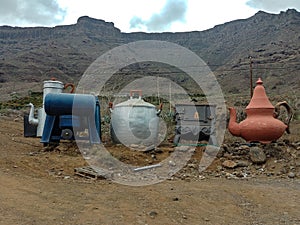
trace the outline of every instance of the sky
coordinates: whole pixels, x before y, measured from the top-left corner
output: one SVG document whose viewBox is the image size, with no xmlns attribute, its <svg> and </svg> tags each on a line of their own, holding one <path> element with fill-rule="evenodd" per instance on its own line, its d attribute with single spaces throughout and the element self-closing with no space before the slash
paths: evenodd
<svg viewBox="0 0 300 225">
<path fill-rule="evenodd" d="M 19 26 L 23 27 L 38 26 L 43 26 L 52 27 L 58 25 L 64 25 L 75 24 L 78 18 L 82 16 L 86 16 L 111 22 L 123 32 L 134 32 L 138 31 L 149 32 L 173 32 L 200 31 L 208 29 L 223 23 L 238 19 L 243 19 L 251 17 L 259 10 L 277 14 L 281 11 L 285 11 L 289 8 L 293 8 L 300 12 L 300 0 L 0 0 L 0 25 Z"/>
</svg>

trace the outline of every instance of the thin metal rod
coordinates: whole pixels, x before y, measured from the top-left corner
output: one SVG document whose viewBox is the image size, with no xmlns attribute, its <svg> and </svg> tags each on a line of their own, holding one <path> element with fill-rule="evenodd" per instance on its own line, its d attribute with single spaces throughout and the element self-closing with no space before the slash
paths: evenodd
<svg viewBox="0 0 300 225">
<path fill-rule="evenodd" d="M 136 172 L 144 170 L 151 169 L 163 166 L 160 164 L 154 164 L 156 165 L 152 165 L 136 168 L 132 170 L 135 172 Z"/>
<path fill-rule="evenodd" d="M 252 98 L 253 94 L 253 76 L 252 69 L 252 65 L 253 61 L 252 63 L 252 57 L 251 56 L 249 57 L 250 63 L 250 98 Z"/>
</svg>

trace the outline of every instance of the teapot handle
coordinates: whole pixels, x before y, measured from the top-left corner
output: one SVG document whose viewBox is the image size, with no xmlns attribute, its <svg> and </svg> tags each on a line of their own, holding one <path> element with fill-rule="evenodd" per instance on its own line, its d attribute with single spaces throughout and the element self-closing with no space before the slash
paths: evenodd
<svg viewBox="0 0 300 225">
<path fill-rule="evenodd" d="M 281 101 L 283 102 L 280 102 L 275 105 L 275 109 L 274 116 L 276 118 L 279 116 L 280 112 L 280 107 L 282 106 L 286 108 L 288 117 L 287 118 L 285 122 L 286 126 L 287 125 L 286 131 L 289 135 L 290 134 L 289 125 L 291 120 L 293 116 L 293 112 L 291 107 L 290 106 L 286 101 Z"/>
<path fill-rule="evenodd" d="M 156 115 L 157 113 L 157 117 L 158 116 L 161 114 L 163 106 L 163 104 L 162 102 L 159 106 L 159 110 L 158 108 Z"/>
<path fill-rule="evenodd" d="M 66 88 L 71 87 L 70 93 L 74 93 L 75 89 L 75 85 L 71 83 L 68 83 L 64 85 L 64 89 L 68 89 Z"/>
</svg>

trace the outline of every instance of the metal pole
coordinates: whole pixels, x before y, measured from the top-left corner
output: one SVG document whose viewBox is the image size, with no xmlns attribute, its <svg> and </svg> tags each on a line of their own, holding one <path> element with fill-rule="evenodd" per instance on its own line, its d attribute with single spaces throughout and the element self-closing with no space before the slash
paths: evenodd
<svg viewBox="0 0 300 225">
<path fill-rule="evenodd" d="M 172 108 L 171 101 L 172 93 L 171 92 L 171 81 L 169 84 L 169 112 L 171 116 L 171 106 Z"/>
<path fill-rule="evenodd" d="M 157 87 L 157 94 L 159 105 L 161 102 L 160 101 L 160 97 L 159 84 L 159 78 L 157 75 L 156 79 Z"/>
<path fill-rule="evenodd" d="M 253 94 L 253 80 L 252 76 L 253 78 L 252 67 L 252 57 L 251 56 L 249 57 L 250 63 L 250 98 L 252 98 Z"/>
</svg>

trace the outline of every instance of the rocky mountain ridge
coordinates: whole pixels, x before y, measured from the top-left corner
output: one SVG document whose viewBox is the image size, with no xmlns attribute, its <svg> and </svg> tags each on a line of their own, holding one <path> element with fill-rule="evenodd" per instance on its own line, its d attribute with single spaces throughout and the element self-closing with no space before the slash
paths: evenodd
<svg viewBox="0 0 300 225">
<path fill-rule="evenodd" d="M 237 20 L 220 25 L 208 30 L 201 31 L 170 33 L 145 33 L 141 32 L 129 33 L 123 33 L 111 23 L 85 16 L 79 18 L 76 24 L 72 25 L 58 26 L 49 28 L 45 27 L 37 27 L 25 28 L 4 26 L 0 27 L 0 73 L 1 99 L 7 99 L 11 92 L 23 93 L 27 90 L 36 90 L 41 89 L 41 81 L 54 77 L 66 82 L 77 82 L 90 64 L 100 55 L 117 46 L 138 40 L 162 40 L 176 43 L 191 50 L 201 57 L 210 67 L 215 74 L 225 93 L 236 94 L 248 92 L 245 87 L 245 82 L 248 82 L 249 72 L 249 57 L 251 55 L 254 78 L 261 76 L 274 94 L 287 93 L 287 88 L 292 88 L 294 92 L 299 89 L 300 51 L 300 13 L 293 9 L 277 14 L 271 14 L 260 11 L 248 19 Z"/>
</svg>

